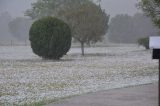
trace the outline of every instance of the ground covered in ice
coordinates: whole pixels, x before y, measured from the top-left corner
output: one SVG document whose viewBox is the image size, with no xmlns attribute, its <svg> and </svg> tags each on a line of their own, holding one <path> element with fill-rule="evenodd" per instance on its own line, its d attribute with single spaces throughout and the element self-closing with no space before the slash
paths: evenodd
<svg viewBox="0 0 160 106">
<path fill-rule="evenodd" d="M 152 60 L 151 57 L 152 54 L 150 50 L 145 50 L 144 48 L 133 45 L 122 45 L 120 46 L 97 47 L 85 48 L 86 55 L 84 57 L 80 55 L 80 48 L 72 48 L 67 55 L 62 58 L 62 60 L 58 61 L 44 60 L 33 54 L 31 48 L 28 46 L 16 46 L 12 47 L 6 46 L 1 46 L 0 49 L 0 105 L 20 105 L 43 101 L 48 100 L 52 100 L 63 97 L 97 91 L 123 87 L 132 85 L 136 85 L 157 82 L 158 80 L 158 60 Z"/>
</svg>

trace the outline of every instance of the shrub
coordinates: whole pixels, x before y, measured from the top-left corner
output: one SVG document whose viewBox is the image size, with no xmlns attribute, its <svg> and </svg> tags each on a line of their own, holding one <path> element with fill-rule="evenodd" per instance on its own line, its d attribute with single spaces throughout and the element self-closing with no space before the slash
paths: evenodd
<svg viewBox="0 0 160 106">
<path fill-rule="evenodd" d="M 31 43 L 31 47 L 34 53 L 43 58 L 48 59 L 59 59 L 69 51 L 71 44 L 71 31 L 68 25 L 62 21 L 56 18 L 50 17 L 45 17 L 43 18 L 38 20 L 33 23 L 30 29 L 29 34 L 29 39 Z"/>
<path fill-rule="evenodd" d="M 141 38 L 138 40 L 138 44 L 143 46 L 147 49 L 149 49 L 149 37 L 144 37 L 146 38 Z"/>
</svg>

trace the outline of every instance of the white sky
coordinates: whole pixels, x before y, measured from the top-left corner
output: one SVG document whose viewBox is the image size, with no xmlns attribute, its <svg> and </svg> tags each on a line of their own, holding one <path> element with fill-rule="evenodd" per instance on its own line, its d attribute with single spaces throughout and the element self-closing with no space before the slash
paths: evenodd
<svg viewBox="0 0 160 106">
<path fill-rule="evenodd" d="M 116 15 L 117 14 L 127 14 L 132 15 L 138 12 L 137 8 L 135 7 L 137 6 L 135 6 L 138 1 L 136 0 L 102 0 L 102 4 L 101 2 L 102 8 L 103 8 L 107 11 L 106 12 L 110 14 L 111 16 L 112 17 Z M 0 12 L 9 11 L 10 14 L 14 17 L 20 16 L 24 16 L 24 14 L 23 14 L 26 9 L 31 8 L 31 2 L 36 1 L 34 0 L 0 0 Z"/>
</svg>

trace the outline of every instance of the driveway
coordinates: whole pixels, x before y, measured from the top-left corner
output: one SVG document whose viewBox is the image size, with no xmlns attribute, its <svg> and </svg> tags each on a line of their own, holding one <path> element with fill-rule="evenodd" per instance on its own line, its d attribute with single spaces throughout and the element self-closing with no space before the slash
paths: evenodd
<svg viewBox="0 0 160 106">
<path fill-rule="evenodd" d="M 47 105 L 45 106 L 158 106 L 158 84 L 156 83 L 152 84 L 142 85 L 132 87 L 117 89 L 109 90 L 105 91 L 101 91 L 94 93 L 86 94 L 79 96 L 71 98 L 66 99 L 57 103 L 55 103 Z"/>
</svg>

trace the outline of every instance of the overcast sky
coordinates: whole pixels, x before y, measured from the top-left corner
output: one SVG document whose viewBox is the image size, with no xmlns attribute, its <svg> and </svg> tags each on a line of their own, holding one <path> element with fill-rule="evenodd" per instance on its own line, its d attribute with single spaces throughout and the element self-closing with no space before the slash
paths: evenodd
<svg viewBox="0 0 160 106">
<path fill-rule="evenodd" d="M 116 15 L 117 14 L 127 14 L 132 15 L 138 12 L 137 8 L 135 6 L 138 1 L 139 0 L 102 0 L 102 4 L 101 2 L 102 8 L 104 8 L 105 9 L 107 13 L 109 13 L 112 17 Z M 22 16 L 24 16 L 24 13 L 26 9 L 31 8 L 31 2 L 36 1 L 34 0 L 0 0 L 0 12 L 8 11 L 13 17 Z"/>
</svg>

